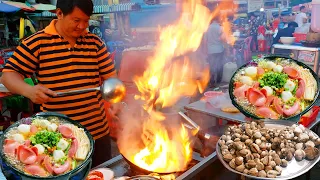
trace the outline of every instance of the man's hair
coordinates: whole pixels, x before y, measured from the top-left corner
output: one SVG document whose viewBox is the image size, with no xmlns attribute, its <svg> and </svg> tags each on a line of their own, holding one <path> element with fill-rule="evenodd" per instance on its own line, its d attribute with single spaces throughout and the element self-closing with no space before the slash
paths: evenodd
<svg viewBox="0 0 320 180">
<path fill-rule="evenodd" d="M 300 9 L 300 11 L 306 8 L 305 6 L 301 6 Z"/>
<path fill-rule="evenodd" d="M 82 11 L 88 16 L 91 16 L 93 12 L 93 5 L 92 0 L 57 0 L 56 8 L 59 9 L 57 8 L 61 9 L 62 13 L 65 15 L 71 14 L 75 7 L 76 7 L 80 9 Z"/>
<path fill-rule="evenodd" d="M 288 27 L 293 27 L 294 28 L 298 27 L 298 24 L 295 22 L 290 22 L 289 24 L 288 22 Z"/>
</svg>

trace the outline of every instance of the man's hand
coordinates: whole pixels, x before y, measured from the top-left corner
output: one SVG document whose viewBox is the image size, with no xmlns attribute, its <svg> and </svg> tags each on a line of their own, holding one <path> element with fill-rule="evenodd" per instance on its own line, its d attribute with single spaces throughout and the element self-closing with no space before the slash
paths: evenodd
<svg viewBox="0 0 320 180">
<path fill-rule="evenodd" d="M 26 97 L 30 99 L 33 103 L 38 104 L 42 104 L 48 102 L 50 100 L 50 96 L 53 97 L 57 96 L 57 94 L 53 91 L 49 89 L 42 85 L 38 84 L 38 85 L 30 87 L 26 95 Z"/>
</svg>

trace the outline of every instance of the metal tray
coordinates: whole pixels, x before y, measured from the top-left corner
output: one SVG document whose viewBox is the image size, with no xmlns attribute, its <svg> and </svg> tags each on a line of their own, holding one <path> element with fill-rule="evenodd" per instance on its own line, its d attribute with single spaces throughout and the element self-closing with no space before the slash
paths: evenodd
<svg viewBox="0 0 320 180">
<path fill-rule="evenodd" d="M 320 156 L 317 158 L 311 161 L 305 159 L 299 162 L 294 159 L 296 158 L 294 158 L 289 162 L 287 167 L 282 169 L 281 177 L 280 175 L 275 178 L 260 177 L 248 175 L 249 174 L 242 173 L 235 170 L 230 167 L 229 164 L 224 161 L 222 156 L 219 144 L 217 142 L 216 149 L 217 155 L 222 164 L 230 171 L 250 178 L 257 179 L 268 179 L 272 180 L 277 179 L 292 179 L 301 175 L 307 172 L 315 165 L 319 162 L 320 158 Z M 287 126 L 292 126 L 290 125 L 296 124 L 295 123 L 291 121 L 277 120 L 263 120 L 267 128 L 274 128 L 283 129 Z M 312 130 L 307 129 L 307 131 L 312 132 L 316 137 L 320 137 L 318 135 L 311 131 Z"/>
</svg>

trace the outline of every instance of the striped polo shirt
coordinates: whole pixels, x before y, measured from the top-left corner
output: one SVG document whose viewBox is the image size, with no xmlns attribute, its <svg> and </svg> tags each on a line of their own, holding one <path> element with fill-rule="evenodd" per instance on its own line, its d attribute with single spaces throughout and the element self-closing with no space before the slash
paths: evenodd
<svg viewBox="0 0 320 180">
<path fill-rule="evenodd" d="M 35 72 L 39 83 L 56 92 L 62 92 L 81 89 L 98 87 L 100 84 L 100 77 L 104 80 L 116 74 L 113 62 L 110 58 L 110 54 L 105 45 L 96 35 L 86 32 L 77 39 L 76 43 L 73 47 L 62 37 L 57 33 L 55 26 L 57 20 L 53 20 L 45 29 L 32 35 L 23 41 L 8 61 L 3 71 L 8 72 L 16 71 L 25 76 L 30 76 Z M 89 130 L 95 139 L 101 138 L 109 133 L 108 124 L 101 95 L 99 91 L 94 91 L 76 95 L 69 95 L 62 97 L 57 97 L 51 98 L 50 102 L 41 105 L 41 111 L 47 111 L 58 112 L 66 115 L 72 119 L 79 122 Z"/>
</svg>

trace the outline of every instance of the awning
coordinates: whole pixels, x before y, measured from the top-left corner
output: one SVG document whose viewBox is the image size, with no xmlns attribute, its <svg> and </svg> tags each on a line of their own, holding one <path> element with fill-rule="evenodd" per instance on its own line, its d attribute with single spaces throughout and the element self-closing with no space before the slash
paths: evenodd
<svg viewBox="0 0 320 180">
<path fill-rule="evenodd" d="M 104 5 L 102 5 L 94 6 L 94 12 L 95 14 L 108 13 L 124 12 L 129 11 L 138 11 L 142 8 L 141 7 L 139 4 L 135 3 L 122 3 L 122 4 Z"/>
<path fill-rule="evenodd" d="M 141 10 L 141 6 L 139 4 L 135 3 L 125 3 L 121 4 L 106 5 L 102 5 L 94 6 L 94 8 L 93 13 L 96 14 L 111 13 L 122 12 L 137 11 Z M 57 14 L 46 11 L 41 13 L 41 16 L 46 17 L 52 17 L 57 16 L 55 15 Z"/>
</svg>

